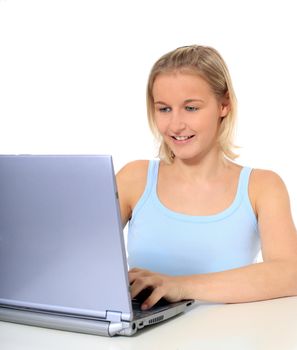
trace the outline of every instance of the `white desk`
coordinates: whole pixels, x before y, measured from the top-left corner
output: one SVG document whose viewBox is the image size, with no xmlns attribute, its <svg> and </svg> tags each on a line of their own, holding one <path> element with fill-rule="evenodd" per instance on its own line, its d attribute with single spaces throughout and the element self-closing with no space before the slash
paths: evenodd
<svg viewBox="0 0 297 350">
<path fill-rule="evenodd" d="M 20 325 L 10 323 L 0 322 L 0 350 L 7 350 L 54 350 L 59 349 L 68 350 L 84 349 L 91 350 L 95 349 L 112 350 L 196 350 L 222 350 L 226 349 L 231 350 L 292 350 L 297 349 L 297 297 L 292 297 L 268 301 L 242 304 L 219 305 L 209 304 L 196 305 L 193 309 L 182 315 L 161 324 L 153 326 L 143 330 L 133 337 L 118 337 L 108 338 Z"/>
</svg>

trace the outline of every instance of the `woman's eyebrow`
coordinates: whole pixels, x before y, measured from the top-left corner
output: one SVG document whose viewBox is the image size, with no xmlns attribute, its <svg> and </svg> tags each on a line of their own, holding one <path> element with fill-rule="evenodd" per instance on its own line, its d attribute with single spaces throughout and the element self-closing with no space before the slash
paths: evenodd
<svg viewBox="0 0 297 350">
<path fill-rule="evenodd" d="M 168 104 L 162 101 L 155 101 L 154 104 L 161 104 L 166 105 Z"/>
<path fill-rule="evenodd" d="M 188 98 L 190 99 L 186 99 L 184 102 L 184 103 L 199 102 L 204 102 L 204 100 L 195 98 Z M 168 104 L 162 101 L 155 101 L 154 104 L 159 104 L 166 105 Z"/>
<path fill-rule="evenodd" d="M 185 103 L 196 102 L 205 102 L 201 99 L 192 98 L 191 99 L 187 99 L 183 102 Z"/>
</svg>

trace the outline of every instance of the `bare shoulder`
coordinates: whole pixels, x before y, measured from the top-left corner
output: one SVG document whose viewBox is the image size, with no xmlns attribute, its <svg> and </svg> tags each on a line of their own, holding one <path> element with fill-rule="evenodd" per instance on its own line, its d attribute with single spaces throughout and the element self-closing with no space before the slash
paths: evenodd
<svg viewBox="0 0 297 350">
<path fill-rule="evenodd" d="M 258 169 L 253 169 L 250 180 L 250 193 L 251 199 L 254 204 L 254 208 L 258 213 L 261 207 L 270 205 L 274 202 L 276 202 L 284 204 L 289 202 L 289 196 L 284 182 L 280 176 L 275 172 L 270 170 Z"/>
<path fill-rule="evenodd" d="M 121 211 L 123 221 L 124 225 L 130 217 L 135 206 L 144 191 L 146 184 L 147 174 L 149 162 L 148 160 L 138 160 L 126 164 L 116 175 L 117 186 L 118 188 Z"/>
<path fill-rule="evenodd" d="M 260 169 L 253 169 L 251 176 L 251 180 L 250 180 L 253 187 L 254 187 L 259 190 L 258 191 L 262 190 L 264 192 L 268 190 L 280 189 L 284 190 L 285 186 L 284 182 L 280 176 L 275 172 L 270 170 Z"/>
<path fill-rule="evenodd" d="M 116 176 L 118 182 L 126 184 L 133 183 L 136 181 L 144 181 L 146 180 L 149 161 L 147 160 L 137 160 L 128 163 L 118 172 Z"/>
</svg>

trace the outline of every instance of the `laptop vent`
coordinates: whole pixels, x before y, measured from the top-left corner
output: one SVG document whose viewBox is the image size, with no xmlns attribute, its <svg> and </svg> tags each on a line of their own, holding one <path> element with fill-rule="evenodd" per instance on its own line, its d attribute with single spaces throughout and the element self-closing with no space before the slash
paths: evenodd
<svg viewBox="0 0 297 350">
<path fill-rule="evenodd" d="M 152 324 L 162 321 L 164 318 L 163 314 L 162 316 L 159 316 L 150 320 L 149 319 L 149 324 Z"/>
</svg>

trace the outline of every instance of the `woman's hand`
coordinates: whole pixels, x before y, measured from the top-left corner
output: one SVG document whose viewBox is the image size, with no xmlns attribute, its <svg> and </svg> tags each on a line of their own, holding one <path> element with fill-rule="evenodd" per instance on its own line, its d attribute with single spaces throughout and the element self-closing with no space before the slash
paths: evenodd
<svg viewBox="0 0 297 350">
<path fill-rule="evenodd" d="M 152 292 L 148 298 L 144 301 L 141 307 L 144 310 L 148 309 L 154 306 L 161 298 L 165 298 L 168 302 L 176 302 L 185 299 L 183 293 L 183 284 L 182 277 L 178 276 L 170 276 L 152 272 L 144 269 L 133 268 L 129 272 L 129 280 L 131 287 L 131 291 L 130 289 L 132 299 L 138 295 L 141 291 L 147 288 L 151 288 Z"/>
</svg>

